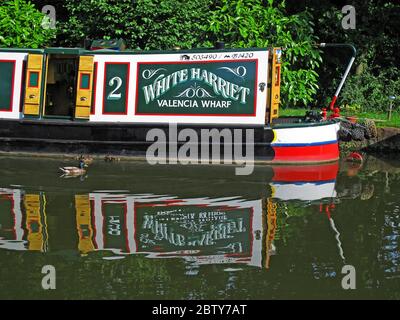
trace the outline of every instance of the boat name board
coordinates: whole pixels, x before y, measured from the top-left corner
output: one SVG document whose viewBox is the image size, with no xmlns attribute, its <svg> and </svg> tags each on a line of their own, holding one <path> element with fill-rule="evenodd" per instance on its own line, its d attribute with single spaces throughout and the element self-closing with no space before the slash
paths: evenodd
<svg viewBox="0 0 400 320">
<path fill-rule="evenodd" d="M 228 209 L 216 208 L 209 208 L 189 206 L 174 206 L 162 207 L 140 206 L 136 208 L 137 218 L 136 224 L 137 228 L 136 232 L 141 235 L 137 238 L 139 251 L 155 251 L 168 252 L 185 249 L 186 250 L 200 250 L 203 254 L 214 250 L 213 248 L 218 247 L 221 253 L 238 253 L 243 254 L 249 251 L 250 238 L 252 237 L 251 230 L 252 212 L 250 208 L 232 208 Z"/>
<path fill-rule="evenodd" d="M 212 61 L 191 63 L 183 62 L 148 63 L 149 62 L 138 63 L 136 114 L 211 114 L 218 115 L 222 114 L 254 115 L 256 106 L 257 60 L 243 60 L 239 61 Z"/>
</svg>

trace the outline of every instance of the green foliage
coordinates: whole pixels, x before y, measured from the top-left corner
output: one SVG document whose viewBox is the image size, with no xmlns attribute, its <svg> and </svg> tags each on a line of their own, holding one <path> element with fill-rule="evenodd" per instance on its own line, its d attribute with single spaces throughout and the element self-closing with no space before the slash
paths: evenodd
<svg viewBox="0 0 400 320">
<path fill-rule="evenodd" d="M 318 75 L 316 71 L 321 61 L 320 51 L 313 46 L 317 39 L 313 33 L 313 25 L 310 14 L 306 11 L 291 15 L 286 13 L 284 0 L 279 4 L 275 4 L 273 0 L 264 1 L 260 0 L 220 0 L 219 4 L 215 10 L 211 12 L 208 30 L 212 32 L 215 40 L 225 41 L 229 46 L 241 48 L 246 47 L 256 47 L 281 46 L 284 50 L 282 69 L 282 106 L 306 106 L 313 102 L 318 86 Z"/>
<path fill-rule="evenodd" d="M 369 119 L 374 120 L 377 127 L 395 127 L 400 128 L 400 114 L 397 109 L 394 109 L 391 120 L 388 120 L 388 113 L 385 109 L 385 111 L 361 112 L 361 106 L 354 104 L 349 105 L 343 105 L 343 109 L 341 111 L 341 115 L 345 117 L 348 116 L 355 116 L 358 118 L 358 122 L 362 123 L 364 119 Z M 297 108 L 289 108 L 285 109 L 281 109 L 280 116 L 288 116 L 303 117 L 307 111 L 307 109 Z"/>
<path fill-rule="evenodd" d="M 400 5 L 395 5 L 394 1 L 386 0 L 354 0 L 352 3 L 356 10 L 356 29 L 343 30 L 341 26 L 341 21 L 344 15 L 341 12 L 341 8 L 331 5 L 326 7 L 322 6 L 316 6 L 313 10 L 314 16 L 319 27 L 315 32 L 326 42 L 345 42 L 355 44 L 358 50 L 358 54 L 357 65 L 361 64 L 389 66 L 398 66 L 400 63 L 400 57 L 398 54 L 398 34 L 400 26 L 400 21 L 398 18 L 400 11 Z M 331 1 L 324 0 L 325 4 Z"/>
<path fill-rule="evenodd" d="M 282 107 L 327 106 L 338 84 L 350 56 L 350 52 L 338 49 L 325 49 L 321 60 L 321 52 L 312 46 L 313 42 L 354 43 L 358 50 L 357 59 L 338 102 L 353 111 L 383 110 L 387 105 L 387 94 L 400 95 L 398 80 L 400 76 L 398 46 L 398 33 L 400 21 L 397 17 L 400 10 L 400 6 L 392 0 L 353 0 L 352 4 L 356 9 L 356 30 L 344 30 L 341 25 L 342 16 L 341 9 L 342 5 L 333 0 L 288 1 L 280 0 L 204 0 L 192 1 L 170 0 L 66 0 L 62 2 L 55 0 L 35 0 L 38 10 L 44 4 L 54 5 L 57 9 L 57 19 L 61 22 L 56 45 L 71 46 L 80 46 L 85 38 L 97 39 L 124 38 L 131 49 L 160 49 L 210 47 L 217 41 L 224 41 L 227 46 L 235 48 L 281 46 L 283 50 L 282 87 Z M 37 47 L 46 45 L 53 31 L 40 28 L 42 15 L 22 0 L 5 2 L 0 9 L 0 46 Z"/>
<path fill-rule="evenodd" d="M 356 11 L 356 29 L 344 30 L 341 25 L 342 18 L 341 7 L 337 2 L 330 0 L 309 0 L 307 4 L 313 16 L 314 22 L 319 27 L 315 29 L 315 35 L 320 38 L 321 42 L 346 43 L 353 43 L 357 49 L 357 57 L 343 91 L 339 97 L 339 104 L 344 104 L 370 111 L 383 110 L 387 105 L 387 94 L 400 94 L 396 79 L 400 79 L 400 56 L 398 52 L 398 39 L 400 24 L 398 17 L 400 12 L 400 5 L 390 0 L 353 0 L 350 4 L 354 6 Z M 348 61 L 351 53 L 345 50 L 339 50 L 327 49 L 323 56 L 324 62 L 318 72 L 320 76 L 320 90 L 318 97 L 321 104 L 327 105 L 327 97 L 332 96 Z M 292 3 L 292 10 L 296 10 L 296 5 Z"/>
<path fill-rule="evenodd" d="M 209 0 L 189 1 L 183 2 L 179 0 L 95 0 L 66 0 L 65 5 L 70 17 L 62 26 L 62 36 L 65 37 L 64 45 L 81 45 L 84 38 L 98 39 L 125 38 L 129 47 L 146 50 L 159 49 L 210 47 L 217 40 L 225 41 L 229 46 L 238 48 L 253 47 L 282 46 L 284 50 L 282 81 L 282 105 L 307 105 L 313 101 L 318 88 L 318 75 L 316 71 L 321 60 L 319 51 L 311 45 L 316 39 L 312 34 L 313 30 L 310 15 L 306 12 L 294 15 L 286 15 L 284 2 L 278 5 L 271 1 L 266 5 L 260 0 L 222 0 L 215 5 Z"/>
<path fill-rule="evenodd" d="M 44 27 L 49 22 L 47 17 L 35 8 L 31 3 L 24 0 L 12 0 L 1 3 L 0 10 L 0 47 L 19 47 L 38 48 L 49 43 L 54 36 L 56 32 L 52 29 Z"/>
<path fill-rule="evenodd" d="M 85 37 L 93 39 L 103 39 L 121 38 L 125 39 L 129 47 L 146 50 L 155 49 L 171 49 L 177 46 L 184 48 L 191 48 L 201 45 L 205 39 L 206 35 L 200 32 L 202 26 L 206 23 L 209 10 L 210 0 L 188 1 L 184 2 L 176 0 L 65 0 L 65 6 L 69 14 L 68 20 L 62 24 L 62 33 L 65 38 L 64 45 L 80 45 Z"/>
<path fill-rule="evenodd" d="M 209 0 L 183 1 L 176 0 L 139 0 L 136 10 L 137 20 L 138 25 L 137 32 L 137 47 L 144 49 L 170 49 L 174 47 L 187 48 L 192 48 L 202 46 L 207 37 L 207 34 L 201 32 L 202 28 L 206 23 L 209 12 L 209 5 L 213 2 Z"/>
<path fill-rule="evenodd" d="M 342 105 L 350 105 L 350 108 L 358 105 L 359 109 L 354 111 L 374 111 L 378 112 L 383 111 L 387 111 L 390 103 L 388 96 L 393 95 L 397 96 L 399 102 L 400 86 L 400 78 L 393 79 L 391 74 L 400 74 L 399 70 L 395 68 L 388 70 L 384 70 L 374 73 L 369 66 L 361 74 L 350 76 L 343 89 L 341 96 Z"/>
<path fill-rule="evenodd" d="M 355 115 L 356 114 L 362 111 L 362 106 L 356 103 L 352 103 L 350 104 L 345 104 L 341 106 L 342 110 L 343 110 L 347 113 Z"/>
</svg>

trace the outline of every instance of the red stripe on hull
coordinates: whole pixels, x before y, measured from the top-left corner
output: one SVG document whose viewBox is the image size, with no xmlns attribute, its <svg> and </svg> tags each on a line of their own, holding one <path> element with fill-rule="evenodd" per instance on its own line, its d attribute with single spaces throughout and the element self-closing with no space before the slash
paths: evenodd
<svg viewBox="0 0 400 320">
<path fill-rule="evenodd" d="M 336 180 L 337 175 L 339 168 L 338 161 L 333 163 L 316 165 L 290 166 L 285 166 L 285 165 L 273 167 L 274 173 L 273 181 L 295 182 L 300 181 L 304 182 L 307 181 L 311 182 L 328 181 Z"/>
<path fill-rule="evenodd" d="M 333 161 L 339 159 L 339 149 L 337 141 L 336 143 L 327 144 L 314 146 L 290 146 L 286 147 L 282 146 L 277 147 L 273 147 L 275 154 L 274 161 L 279 162 L 314 162 Z"/>
</svg>

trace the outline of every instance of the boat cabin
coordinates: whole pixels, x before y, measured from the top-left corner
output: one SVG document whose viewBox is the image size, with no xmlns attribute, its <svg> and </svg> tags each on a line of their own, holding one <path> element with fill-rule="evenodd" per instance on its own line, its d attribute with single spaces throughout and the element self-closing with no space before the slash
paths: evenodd
<svg viewBox="0 0 400 320">
<path fill-rule="evenodd" d="M 144 156 L 154 140 L 147 138 L 149 131 L 156 128 L 162 130 L 166 141 L 175 141 L 175 135 L 168 130 L 169 124 L 177 124 L 177 129 L 207 130 L 211 128 L 219 130 L 219 135 L 208 141 L 208 146 L 217 143 L 223 133 L 229 132 L 232 137 L 236 129 L 245 128 L 254 134 L 254 140 L 242 143 L 253 149 L 255 158 L 274 163 L 307 163 L 336 161 L 339 156 L 337 133 L 340 127 L 339 121 L 322 117 L 279 117 L 281 66 L 281 48 L 249 49 L 214 49 L 159 51 L 125 51 L 122 44 L 117 41 L 94 41 L 91 50 L 80 48 L 12 49 L 0 49 L 0 151 L 41 152 L 72 154 L 111 154 L 127 156 Z"/>
<path fill-rule="evenodd" d="M 0 49 L 0 119 L 43 119 L 74 120 L 96 122 L 234 124 L 266 125 L 277 117 L 280 95 L 280 74 L 281 48 L 261 49 L 232 49 L 150 52 L 126 51 L 118 51 L 123 45 L 117 42 L 94 41 L 91 50 L 76 48 L 17 49 Z"/>
</svg>

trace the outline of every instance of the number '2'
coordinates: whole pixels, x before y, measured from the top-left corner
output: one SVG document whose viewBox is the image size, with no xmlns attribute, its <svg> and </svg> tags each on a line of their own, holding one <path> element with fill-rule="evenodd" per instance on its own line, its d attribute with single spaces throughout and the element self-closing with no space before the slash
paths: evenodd
<svg viewBox="0 0 400 320">
<path fill-rule="evenodd" d="M 110 80 L 108 84 L 111 87 L 115 86 L 114 85 L 114 83 L 116 83 L 116 87 L 111 91 L 107 97 L 107 100 L 120 100 L 122 96 L 122 94 L 120 93 L 116 93 L 120 88 L 121 87 L 123 82 L 121 78 L 119 77 L 115 77 L 111 79 Z"/>
</svg>

